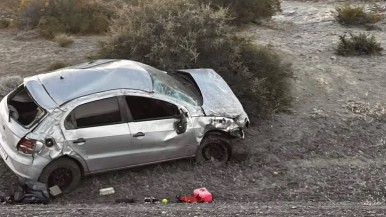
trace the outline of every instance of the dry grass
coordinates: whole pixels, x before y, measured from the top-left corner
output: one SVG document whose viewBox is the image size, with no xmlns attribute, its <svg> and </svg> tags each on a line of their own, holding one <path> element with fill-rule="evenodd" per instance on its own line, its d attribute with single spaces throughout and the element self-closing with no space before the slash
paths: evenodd
<svg viewBox="0 0 386 217">
<path fill-rule="evenodd" d="M 215 9 L 222 8 L 227 8 L 231 15 L 234 19 L 233 21 L 238 24 L 243 23 L 253 22 L 259 19 L 269 18 L 276 13 L 281 11 L 281 2 L 278 0 L 197 0 L 202 3 L 209 4 Z"/>
<path fill-rule="evenodd" d="M 357 35 L 351 33 L 349 38 L 348 39 L 346 35 L 343 35 L 339 36 L 340 40 L 340 42 L 337 47 L 336 52 L 337 54 L 342 56 L 359 55 L 381 55 L 381 53 L 383 49 L 380 44 L 376 40 L 374 36 L 369 36 L 365 33 L 361 33 Z"/>
<path fill-rule="evenodd" d="M 343 25 L 361 25 L 375 23 L 381 20 L 381 16 L 378 12 L 370 10 L 366 11 L 364 7 L 362 6 L 353 6 L 348 4 L 336 8 L 336 10 L 334 14 L 336 20 Z"/>
<path fill-rule="evenodd" d="M 70 64 L 67 63 L 62 61 L 56 61 L 47 68 L 48 71 L 51 71 L 66 67 Z"/>
<path fill-rule="evenodd" d="M 63 47 L 67 47 L 73 44 L 74 42 L 74 37 L 63 33 L 58 33 L 60 34 L 55 35 L 53 41 L 55 41 L 59 46 Z"/>
<path fill-rule="evenodd" d="M 102 33 L 107 31 L 110 17 L 113 13 L 110 6 L 106 5 L 103 1 L 97 0 L 90 1 L 86 0 L 25 0 L 21 2 L 18 10 L 19 14 L 18 15 L 17 21 L 19 28 L 28 29 L 38 28 L 41 32 L 41 34 L 47 37 L 52 37 L 56 34 L 62 32 L 76 34 Z"/>
<path fill-rule="evenodd" d="M 359 115 L 366 119 L 366 118 L 370 118 L 379 119 L 385 117 L 386 117 L 386 105 L 381 103 L 377 103 L 374 105 L 370 105 L 370 103 L 358 102 L 353 101 L 349 101 L 345 106 L 345 108 L 349 110 L 355 114 Z"/>
<path fill-rule="evenodd" d="M 20 1 L 16 0 L 1 0 L 0 3 L 0 7 L 2 11 L 9 15 L 13 15 L 16 12 L 19 5 Z"/>
</svg>

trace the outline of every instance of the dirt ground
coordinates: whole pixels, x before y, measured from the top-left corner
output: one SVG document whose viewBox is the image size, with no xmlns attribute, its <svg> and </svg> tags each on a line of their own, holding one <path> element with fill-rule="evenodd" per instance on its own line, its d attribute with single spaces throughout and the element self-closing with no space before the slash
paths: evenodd
<svg viewBox="0 0 386 217">
<path fill-rule="evenodd" d="M 324 1 L 315 2 L 285 1 L 281 4 L 284 11 L 262 26 L 251 25 L 244 28 L 243 33 L 255 37 L 257 42 L 280 50 L 288 61 L 292 62 L 294 71 L 293 84 L 294 105 L 291 112 L 274 116 L 271 120 L 257 122 L 247 131 L 246 139 L 235 145 L 236 153 L 233 160 L 224 168 L 195 165 L 193 161 L 184 160 L 145 167 L 140 170 L 124 170 L 85 178 L 77 190 L 54 200 L 48 206 L 22 206 L 0 205 L 0 216 L 103 216 L 107 215 L 122 216 L 383 216 L 385 212 L 386 178 L 386 120 L 385 116 L 386 82 L 385 76 L 386 56 L 354 57 L 341 57 L 334 54 L 339 35 L 351 32 L 367 32 L 374 35 L 382 46 L 386 47 L 385 21 L 376 24 L 375 30 L 369 31 L 365 29 L 344 27 L 335 22 L 331 12 L 337 3 Z M 75 44 L 68 48 L 61 48 L 53 42 L 34 37 L 34 32 L 22 33 L 16 30 L 0 30 L 0 75 L 19 74 L 23 76 L 44 72 L 48 65 L 58 60 L 74 63 L 81 62 L 94 53 L 101 36 L 77 36 Z M 175 195 L 191 193 L 193 189 L 204 186 L 214 194 L 215 204 L 173 204 Z M 16 182 L 16 178 L 0 161 L 0 191 L 11 191 Z M 154 196 L 158 198 L 168 198 L 171 203 L 167 205 L 146 205 L 141 203 L 145 196 Z M 103 187 L 115 187 L 116 195 L 98 196 L 98 190 Z M 131 205 L 113 204 L 116 198 L 135 198 L 138 202 Z M 381 7 L 386 7 L 386 3 L 379 3 Z"/>
</svg>

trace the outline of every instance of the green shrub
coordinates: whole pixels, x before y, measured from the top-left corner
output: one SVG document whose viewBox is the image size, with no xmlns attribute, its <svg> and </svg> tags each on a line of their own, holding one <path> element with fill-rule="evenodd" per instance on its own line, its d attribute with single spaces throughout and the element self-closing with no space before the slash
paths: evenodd
<svg viewBox="0 0 386 217">
<path fill-rule="evenodd" d="M 57 33 L 61 33 L 63 32 L 75 34 L 80 33 L 86 34 L 87 33 L 101 33 L 107 31 L 109 24 L 109 20 L 112 13 L 111 9 L 104 3 L 98 0 L 22 0 L 19 10 L 18 25 L 21 28 L 31 29 L 38 27 L 42 34 L 49 37 L 53 37 Z"/>
<path fill-rule="evenodd" d="M 349 38 L 345 35 L 338 36 L 340 37 L 340 42 L 335 52 L 339 55 L 345 56 L 354 55 L 369 55 L 376 54 L 380 55 L 383 49 L 380 45 L 376 40 L 374 36 L 368 36 L 363 33 L 357 34 L 359 35 L 350 34 L 350 38 Z"/>
<path fill-rule="evenodd" d="M 381 18 L 380 14 L 374 11 L 365 11 L 364 7 L 360 6 L 342 5 L 344 6 L 337 7 L 335 12 L 334 15 L 336 20 L 340 23 L 344 25 L 361 25 L 378 22 Z"/>
<path fill-rule="evenodd" d="M 226 80 L 239 98 L 250 115 L 257 114 L 261 116 L 267 115 L 274 111 L 282 109 L 289 105 L 290 101 L 287 79 L 290 73 L 290 67 L 284 63 L 277 54 L 266 48 L 258 47 L 252 43 L 250 39 L 243 37 L 237 37 L 233 35 L 234 29 L 227 24 L 230 20 L 225 9 L 213 10 L 209 6 L 199 5 L 187 0 L 162 0 L 147 4 L 142 4 L 138 6 L 130 6 L 122 7 L 117 18 L 112 23 L 108 39 L 102 43 L 100 53 L 102 58 L 120 58 L 136 60 L 168 71 L 184 68 L 213 68 Z"/>
<path fill-rule="evenodd" d="M 56 35 L 55 35 L 53 40 L 57 43 L 58 43 L 59 46 L 63 47 L 67 47 L 74 43 L 74 39 L 73 37 L 66 34 L 60 33 Z"/>
<path fill-rule="evenodd" d="M 202 3 L 209 4 L 216 9 L 221 8 L 228 8 L 231 15 L 236 23 L 241 23 L 252 22 L 262 18 L 269 18 L 276 13 L 281 11 L 281 7 L 280 0 L 198 0 Z"/>
<path fill-rule="evenodd" d="M 22 77 L 18 75 L 13 75 L 9 76 L 4 76 L 0 78 L 0 97 L 4 97 L 6 95 L 22 83 L 23 81 Z"/>
</svg>

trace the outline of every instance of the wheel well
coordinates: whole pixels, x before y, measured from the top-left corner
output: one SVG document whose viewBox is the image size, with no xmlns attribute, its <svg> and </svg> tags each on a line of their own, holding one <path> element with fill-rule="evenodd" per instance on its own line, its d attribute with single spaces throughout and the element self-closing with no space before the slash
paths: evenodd
<svg viewBox="0 0 386 217">
<path fill-rule="evenodd" d="M 67 159 L 72 161 L 76 163 L 79 168 L 81 172 L 81 175 L 84 176 L 84 169 L 81 163 L 76 159 L 67 155 L 63 155 L 65 156 L 62 156 L 58 158 L 57 158 L 51 162 L 49 163 L 51 164 L 60 159 Z"/>
<path fill-rule="evenodd" d="M 223 131 L 219 130 L 209 130 L 211 131 L 207 131 L 204 136 L 203 139 L 211 135 L 219 136 L 223 136 L 227 139 L 230 139 L 234 137 L 228 132 Z"/>
<path fill-rule="evenodd" d="M 206 133 L 203 138 L 203 141 L 206 137 L 211 136 L 218 136 L 222 138 L 227 140 L 227 144 L 226 145 L 228 149 L 229 154 L 231 157 L 232 153 L 232 149 L 230 140 L 235 137 L 229 134 L 231 133 L 229 133 L 224 131 L 218 130 L 211 130 L 207 132 Z"/>
</svg>

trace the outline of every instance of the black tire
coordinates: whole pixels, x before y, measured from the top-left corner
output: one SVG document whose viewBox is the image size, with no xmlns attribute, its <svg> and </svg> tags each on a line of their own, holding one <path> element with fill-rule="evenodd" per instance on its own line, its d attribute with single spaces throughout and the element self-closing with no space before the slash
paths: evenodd
<svg viewBox="0 0 386 217">
<path fill-rule="evenodd" d="M 81 171 L 77 163 L 70 159 L 66 158 L 61 158 L 54 161 L 45 167 L 39 178 L 39 182 L 45 183 L 49 189 L 52 186 L 58 185 L 62 191 L 62 192 L 67 193 L 73 190 L 77 187 L 80 182 L 82 176 Z"/>
<path fill-rule="evenodd" d="M 221 166 L 225 165 L 228 160 L 230 159 L 232 150 L 231 151 L 231 146 L 229 140 L 229 139 L 224 136 L 220 135 L 207 135 L 202 141 L 196 153 L 196 162 L 201 164 L 206 163 L 212 163 L 216 166 Z"/>
</svg>

